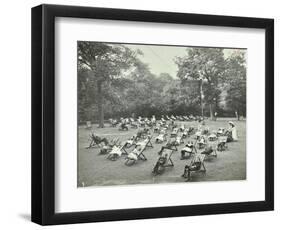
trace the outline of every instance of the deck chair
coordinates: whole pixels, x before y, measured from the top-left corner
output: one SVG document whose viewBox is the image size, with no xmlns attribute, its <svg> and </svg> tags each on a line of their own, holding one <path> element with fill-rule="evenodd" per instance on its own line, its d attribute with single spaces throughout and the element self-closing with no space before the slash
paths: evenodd
<svg viewBox="0 0 281 230">
<path fill-rule="evenodd" d="M 139 130 L 136 135 L 137 138 L 140 139 L 146 138 L 150 133 L 149 129 L 148 128 L 144 128 L 144 129 Z"/>
<path fill-rule="evenodd" d="M 202 130 L 197 130 L 194 134 L 194 139 L 199 140 L 199 139 L 202 135 Z"/>
<path fill-rule="evenodd" d="M 208 146 L 206 146 L 204 150 L 200 153 L 203 154 L 207 157 L 213 157 L 217 158 L 216 146 L 211 146 L 213 145 L 208 144 Z"/>
<path fill-rule="evenodd" d="M 188 179 L 185 181 L 190 181 L 191 179 L 191 173 L 194 172 L 198 172 L 202 171 L 202 172 L 206 173 L 206 169 L 204 164 L 205 156 L 204 154 L 195 154 L 192 160 L 188 166 L 187 164 L 184 168 L 184 174 L 183 172 L 182 177 Z"/>
<path fill-rule="evenodd" d="M 225 129 L 223 128 L 219 128 L 217 131 L 217 136 L 223 136 L 225 132 Z"/>
<path fill-rule="evenodd" d="M 227 138 L 229 137 L 225 136 L 220 136 L 218 137 L 217 146 L 217 150 L 220 151 L 224 151 L 228 149 L 227 142 Z"/>
<path fill-rule="evenodd" d="M 180 114 L 178 117 L 177 115 L 177 120 L 182 121 L 183 121 L 183 118 Z"/>
<path fill-rule="evenodd" d="M 163 123 L 166 123 L 166 119 L 165 121 L 164 117 L 162 117 L 161 120 Z"/>
<path fill-rule="evenodd" d="M 139 121 L 139 126 L 141 127 L 145 127 L 145 122 L 143 121 Z"/>
<path fill-rule="evenodd" d="M 181 160 L 188 158 L 197 153 L 196 147 L 195 146 L 193 142 L 191 141 L 189 141 L 181 151 Z"/>
<path fill-rule="evenodd" d="M 153 128 L 153 123 L 151 121 L 147 121 L 146 124 L 149 128 Z"/>
<path fill-rule="evenodd" d="M 188 116 L 183 116 L 183 117 L 185 121 L 189 121 L 190 120 Z"/>
<path fill-rule="evenodd" d="M 179 130 L 178 128 L 173 128 L 172 132 L 171 133 L 170 137 L 176 137 Z"/>
<path fill-rule="evenodd" d="M 209 127 L 203 127 L 202 129 L 202 133 L 203 135 L 207 135 L 211 132 L 210 131 Z"/>
<path fill-rule="evenodd" d="M 126 141 L 126 145 L 125 146 L 126 148 L 130 148 L 132 146 L 136 144 L 137 138 L 135 135 L 133 136 L 127 140 Z"/>
<path fill-rule="evenodd" d="M 86 121 L 86 124 L 85 129 L 91 129 L 92 127 L 91 121 Z"/>
<path fill-rule="evenodd" d="M 166 144 L 165 147 L 169 148 L 175 151 L 177 151 L 177 149 L 176 138 L 170 138 Z"/>
<path fill-rule="evenodd" d="M 183 133 L 179 133 L 176 137 L 176 145 L 178 146 L 184 143 L 183 138 Z"/>
<path fill-rule="evenodd" d="M 106 154 L 110 152 L 112 150 L 113 146 L 117 146 L 121 143 L 119 143 L 119 138 L 113 138 L 115 139 L 111 139 L 107 144 L 102 143 L 102 144 L 99 154 Z"/>
<path fill-rule="evenodd" d="M 107 157 L 107 159 L 114 161 L 115 161 L 120 157 L 121 157 L 122 154 L 128 154 L 128 153 L 125 148 L 126 146 L 126 142 L 125 142 L 120 146 L 113 146 Z"/>
<path fill-rule="evenodd" d="M 166 114 L 166 119 L 169 121 L 172 119 L 167 115 Z"/>
<path fill-rule="evenodd" d="M 208 137 L 208 141 L 214 142 L 215 141 L 218 139 L 217 135 L 214 133 L 210 134 Z"/>
<path fill-rule="evenodd" d="M 129 129 L 127 124 L 126 123 L 122 123 L 119 128 L 118 130 L 121 131 L 128 131 Z"/>
<path fill-rule="evenodd" d="M 190 136 L 194 134 L 195 132 L 195 128 L 191 126 L 191 127 L 188 128 L 188 136 Z"/>
<path fill-rule="evenodd" d="M 165 147 L 162 147 L 159 153 L 159 157 L 153 169 L 152 173 L 155 175 L 161 174 L 167 166 L 168 167 L 173 167 L 174 165 L 173 161 L 172 161 L 171 157 L 174 151 L 173 149 L 168 148 L 164 146 Z"/>
<path fill-rule="evenodd" d="M 103 142 L 106 146 L 109 143 L 107 139 L 106 138 L 102 138 L 98 136 L 97 136 L 93 133 L 92 132 L 89 136 L 90 143 L 88 147 L 85 148 L 87 149 L 95 147 L 100 147 L 100 146 Z"/>
<path fill-rule="evenodd" d="M 147 146 L 143 143 L 143 144 L 137 146 L 131 151 L 133 152 L 128 153 L 128 154 L 125 159 L 125 165 L 129 166 L 130 165 L 134 164 L 135 163 L 139 160 L 141 160 L 146 161 L 147 159 L 143 153 Z"/>
<path fill-rule="evenodd" d="M 188 129 L 184 129 L 183 132 L 183 138 L 187 138 L 189 135 Z"/>
<path fill-rule="evenodd" d="M 145 145 L 145 147 L 149 147 L 153 148 L 152 141 L 151 143 L 152 137 L 153 136 L 148 135 L 145 139 L 136 143 L 135 146 Z"/>
<path fill-rule="evenodd" d="M 197 138 L 197 143 L 198 149 L 203 149 L 207 144 L 207 140 L 205 136 L 203 135 L 202 134 L 199 138 L 198 140 Z"/>
<path fill-rule="evenodd" d="M 172 115 L 171 114 L 170 118 L 175 121 L 176 119 L 176 117 L 175 117 Z"/>
<path fill-rule="evenodd" d="M 162 143 L 166 141 L 167 141 L 167 133 L 161 133 L 156 137 L 155 142 L 156 143 Z"/>
<path fill-rule="evenodd" d="M 183 132 L 185 130 L 185 126 L 182 124 L 179 129 L 180 132 Z"/>
<path fill-rule="evenodd" d="M 154 126 L 153 132 L 155 133 L 159 133 L 160 131 L 160 126 L 156 126 L 155 128 Z"/>
<path fill-rule="evenodd" d="M 137 123 L 136 122 L 132 122 L 131 124 L 131 128 L 137 129 L 138 127 Z"/>
<path fill-rule="evenodd" d="M 112 127 L 116 127 L 118 123 L 118 121 L 114 119 L 109 119 L 109 122 Z"/>
</svg>

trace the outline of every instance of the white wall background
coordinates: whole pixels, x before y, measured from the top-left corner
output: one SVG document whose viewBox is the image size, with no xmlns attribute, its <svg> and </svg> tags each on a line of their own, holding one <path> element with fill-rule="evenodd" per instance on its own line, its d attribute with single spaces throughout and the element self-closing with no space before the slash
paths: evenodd
<svg viewBox="0 0 281 230">
<path fill-rule="evenodd" d="M 1 229 L 39 229 L 39 226 L 30 222 L 30 188 L 31 184 L 30 175 L 31 164 L 30 149 L 31 142 L 30 133 L 31 118 L 30 113 L 31 108 L 30 51 L 30 23 L 31 19 L 30 8 L 43 2 L 35 0 L 23 1 L 10 0 L 1 2 L 0 64 L 1 68 L 0 75 L 0 98 L 1 102 L 0 125 L 1 144 L 0 177 L 1 186 L 0 193 L 0 223 Z M 175 228 L 196 229 L 242 229 L 246 228 L 263 229 L 271 228 L 280 224 L 281 212 L 281 168 L 279 164 L 281 158 L 279 154 L 281 146 L 278 142 L 281 137 L 281 121 L 276 118 L 275 123 L 275 198 L 275 212 L 265 212 L 221 215 L 159 219 L 89 224 L 69 225 L 67 229 L 90 229 L 94 228 L 103 229 L 137 229 L 154 228 L 171 229 Z M 256 1 L 235 0 L 230 1 L 216 0 L 201 0 L 191 1 L 183 0 L 163 1 L 141 0 L 137 1 L 121 0 L 97 0 L 93 1 L 79 0 L 58 0 L 54 1 L 45 1 L 44 3 L 93 6 L 102 7 L 154 10 L 196 13 L 275 18 L 275 63 L 279 61 L 281 52 L 280 41 L 281 33 L 279 28 L 281 19 L 279 1 L 270 0 Z M 281 106 L 279 102 L 281 94 L 279 87 L 281 83 L 278 77 L 281 68 L 276 64 L 275 71 L 275 118 L 281 117 Z M 55 226 L 56 229 L 62 229 L 67 226 Z"/>
</svg>

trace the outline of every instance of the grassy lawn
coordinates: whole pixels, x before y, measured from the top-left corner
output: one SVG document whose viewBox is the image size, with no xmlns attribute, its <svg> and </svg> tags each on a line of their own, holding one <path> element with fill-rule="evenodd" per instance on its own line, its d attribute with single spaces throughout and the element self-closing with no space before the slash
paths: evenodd
<svg viewBox="0 0 281 230">
<path fill-rule="evenodd" d="M 98 155 L 99 149 L 97 148 L 85 149 L 89 144 L 89 135 L 92 131 L 79 126 L 78 177 L 78 186 L 92 186 L 111 185 L 134 184 L 168 183 L 179 182 L 186 182 L 181 176 L 185 165 L 189 163 L 191 159 L 184 160 L 180 160 L 180 151 L 184 144 L 180 145 L 177 151 L 171 156 L 174 163 L 174 167 L 167 168 L 162 175 L 152 176 L 152 170 L 159 156 L 157 155 L 163 144 L 155 144 L 156 133 L 152 137 L 153 148 L 148 148 L 144 151 L 147 161 L 143 161 L 139 160 L 136 164 L 129 166 L 124 165 L 125 156 L 120 157 L 117 161 L 113 161 L 106 159 L 106 155 Z M 223 152 L 218 152 L 218 157 L 205 160 L 206 174 L 199 172 L 193 173 L 191 182 L 206 181 L 239 180 L 246 180 L 246 121 L 234 121 L 236 125 L 239 139 L 238 142 L 228 143 L 228 150 Z M 136 129 L 129 129 L 129 131 L 118 131 L 118 128 L 113 128 L 108 125 L 104 128 L 100 129 L 95 124 L 93 130 L 96 135 L 110 139 L 117 137 L 123 142 L 138 132 Z M 227 127 L 227 119 L 219 119 L 216 121 L 206 121 L 206 125 L 212 130 L 216 130 L 220 127 Z M 188 126 L 192 126 L 197 127 L 198 122 L 175 122 L 179 124 L 184 123 Z M 185 144 L 189 139 L 193 140 L 193 136 L 184 140 Z M 128 152 L 134 148 L 129 148 Z"/>
</svg>

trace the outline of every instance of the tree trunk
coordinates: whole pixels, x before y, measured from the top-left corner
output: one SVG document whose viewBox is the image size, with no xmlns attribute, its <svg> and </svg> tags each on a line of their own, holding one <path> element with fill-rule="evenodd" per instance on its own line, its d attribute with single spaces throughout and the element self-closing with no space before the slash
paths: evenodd
<svg viewBox="0 0 281 230">
<path fill-rule="evenodd" d="M 99 128 L 104 128 L 104 118 L 103 101 L 102 86 L 102 82 L 100 81 L 98 81 L 97 84 L 98 101 L 98 108 L 99 124 Z"/>
<path fill-rule="evenodd" d="M 214 120 L 213 109 L 213 105 L 211 104 L 209 104 L 210 112 L 210 119 L 213 120 Z"/>
<path fill-rule="evenodd" d="M 239 110 L 237 110 L 237 119 L 239 122 L 240 119 Z"/>
</svg>

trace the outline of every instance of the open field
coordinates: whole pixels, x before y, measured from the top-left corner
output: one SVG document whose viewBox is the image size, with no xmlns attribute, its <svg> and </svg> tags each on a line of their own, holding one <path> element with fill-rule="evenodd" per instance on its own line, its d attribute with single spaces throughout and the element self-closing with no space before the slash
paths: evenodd
<svg viewBox="0 0 281 230">
<path fill-rule="evenodd" d="M 181 177 L 185 165 L 189 163 L 191 159 L 184 160 L 180 160 L 180 149 L 184 147 L 184 144 L 179 146 L 177 151 L 171 157 L 174 163 L 174 167 L 166 168 L 163 174 L 155 176 L 152 175 L 152 170 L 158 158 L 158 152 L 165 143 L 161 144 L 155 144 L 156 133 L 152 137 L 153 148 L 148 148 L 144 151 L 147 161 L 138 160 L 133 166 L 125 166 L 125 156 L 120 157 L 117 161 L 113 161 L 106 159 L 106 155 L 99 155 L 99 148 L 85 149 L 89 144 L 89 135 L 92 131 L 79 126 L 78 169 L 78 187 L 85 186 L 117 185 L 134 184 L 168 183 L 179 182 L 185 182 L 185 179 Z M 234 121 L 236 125 L 239 139 L 238 142 L 228 143 L 228 150 L 221 152 L 217 151 L 217 158 L 210 158 L 205 161 L 206 170 L 206 174 L 199 172 L 192 173 L 192 182 L 205 181 L 240 180 L 246 179 L 246 121 Z M 93 131 L 96 135 L 110 139 L 117 137 L 124 141 L 136 134 L 137 129 L 129 129 L 129 131 L 120 131 L 116 128 L 111 127 L 107 124 L 105 128 L 101 129 L 94 125 Z M 219 119 L 216 121 L 206 121 L 206 125 L 212 130 L 216 130 L 220 127 L 227 127 L 227 119 Z M 183 123 L 189 126 L 197 127 L 198 122 L 175 122 L 178 124 Z M 193 140 L 193 136 L 184 140 L 185 144 L 189 140 Z M 126 150 L 129 152 L 133 147 Z"/>
</svg>

